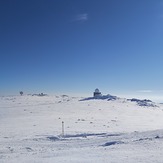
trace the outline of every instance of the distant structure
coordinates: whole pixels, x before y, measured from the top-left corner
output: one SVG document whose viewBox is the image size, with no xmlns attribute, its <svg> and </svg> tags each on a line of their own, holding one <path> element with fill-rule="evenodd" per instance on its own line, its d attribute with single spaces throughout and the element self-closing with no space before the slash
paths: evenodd
<svg viewBox="0 0 163 163">
<path fill-rule="evenodd" d="M 23 95 L 23 91 L 21 91 L 19 92 L 21 96 Z"/>
<path fill-rule="evenodd" d="M 97 98 L 102 96 L 102 95 L 98 88 L 96 89 L 95 90 L 93 94 L 94 97 Z"/>
</svg>

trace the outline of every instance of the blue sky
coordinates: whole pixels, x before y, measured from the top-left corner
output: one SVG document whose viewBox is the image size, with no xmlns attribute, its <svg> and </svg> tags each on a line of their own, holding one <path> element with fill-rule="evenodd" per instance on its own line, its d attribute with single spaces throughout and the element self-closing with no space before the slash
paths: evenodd
<svg viewBox="0 0 163 163">
<path fill-rule="evenodd" d="M 163 67 L 163 0 L 157 0 L 93 0 L 30 0 L 26 1 L 18 0 L 6 0 L 0 2 L 0 72 L 1 76 L 0 85 L 0 95 L 13 94 L 18 94 L 21 89 L 26 93 L 38 93 L 43 92 L 57 94 L 63 93 L 67 94 L 92 95 L 93 90 L 97 87 L 105 94 L 109 93 L 114 94 L 128 96 L 132 95 L 139 96 L 144 96 L 154 98 L 158 97 L 163 100 L 163 77 L 162 73 Z"/>
</svg>

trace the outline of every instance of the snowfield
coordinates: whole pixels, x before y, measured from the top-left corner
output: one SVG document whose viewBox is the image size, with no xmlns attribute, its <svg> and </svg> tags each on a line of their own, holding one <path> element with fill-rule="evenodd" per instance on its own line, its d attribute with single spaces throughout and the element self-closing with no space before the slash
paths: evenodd
<svg viewBox="0 0 163 163">
<path fill-rule="evenodd" d="M 140 106 L 135 102 L 119 98 L 115 100 L 99 99 L 95 99 L 81 100 L 84 98 L 70 97 L 65 95 L 59 96 L 35 96 L 28 95 L 24 96 L 12 96 L 0 97 L 0 163 L 82 163 L 139 163 L 154 163 L 152 162 L 162 163 L 163 161 L 162 149 L 163 145 L 163 105 L 159 104 L 155 104 L 153 106 Z M 62 122 L 64 122 L 64 135 L 62 135 Z"/>
</svg>

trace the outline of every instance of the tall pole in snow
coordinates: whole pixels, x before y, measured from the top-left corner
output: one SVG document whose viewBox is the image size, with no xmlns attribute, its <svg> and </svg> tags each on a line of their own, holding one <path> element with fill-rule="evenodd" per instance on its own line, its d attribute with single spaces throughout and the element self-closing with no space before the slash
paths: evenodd
<svg viewBox="0 0 163 163">
<path fill-rule="evenodd" d="M 64 122 L 62 120 L 62 136 L 64 136 Z"/>
</svg>

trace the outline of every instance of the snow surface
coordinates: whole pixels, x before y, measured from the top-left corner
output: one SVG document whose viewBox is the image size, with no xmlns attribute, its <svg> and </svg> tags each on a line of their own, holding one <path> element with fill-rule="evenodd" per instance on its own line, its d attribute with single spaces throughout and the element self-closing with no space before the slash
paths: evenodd
<svg viewBox="0 0 163 163">
<path fill-rule="evenodd" d="M 153 163 L 153 162 L 162 163 L 163 161 L 162 149 L 163 145 L 163 105 L 157 103 L 157 107 L 140 106 L 126 99 L 117 98 L 116 100 L 102 100 L 98 99 L 82 100 L 84 98 L 70 97 L 65 95 L 59 96 L 45 96 L 41 97 L 27 95 L 29 96 L 16 96 L 0 97 L 0 163 L 48 163 L 88 163 L 97 163 L 101 162 L 112 163 L 128 163 L 146 162 Z M 64 123 L 64 137 L 62 134 L 62 120 Z"/>
</svg>

